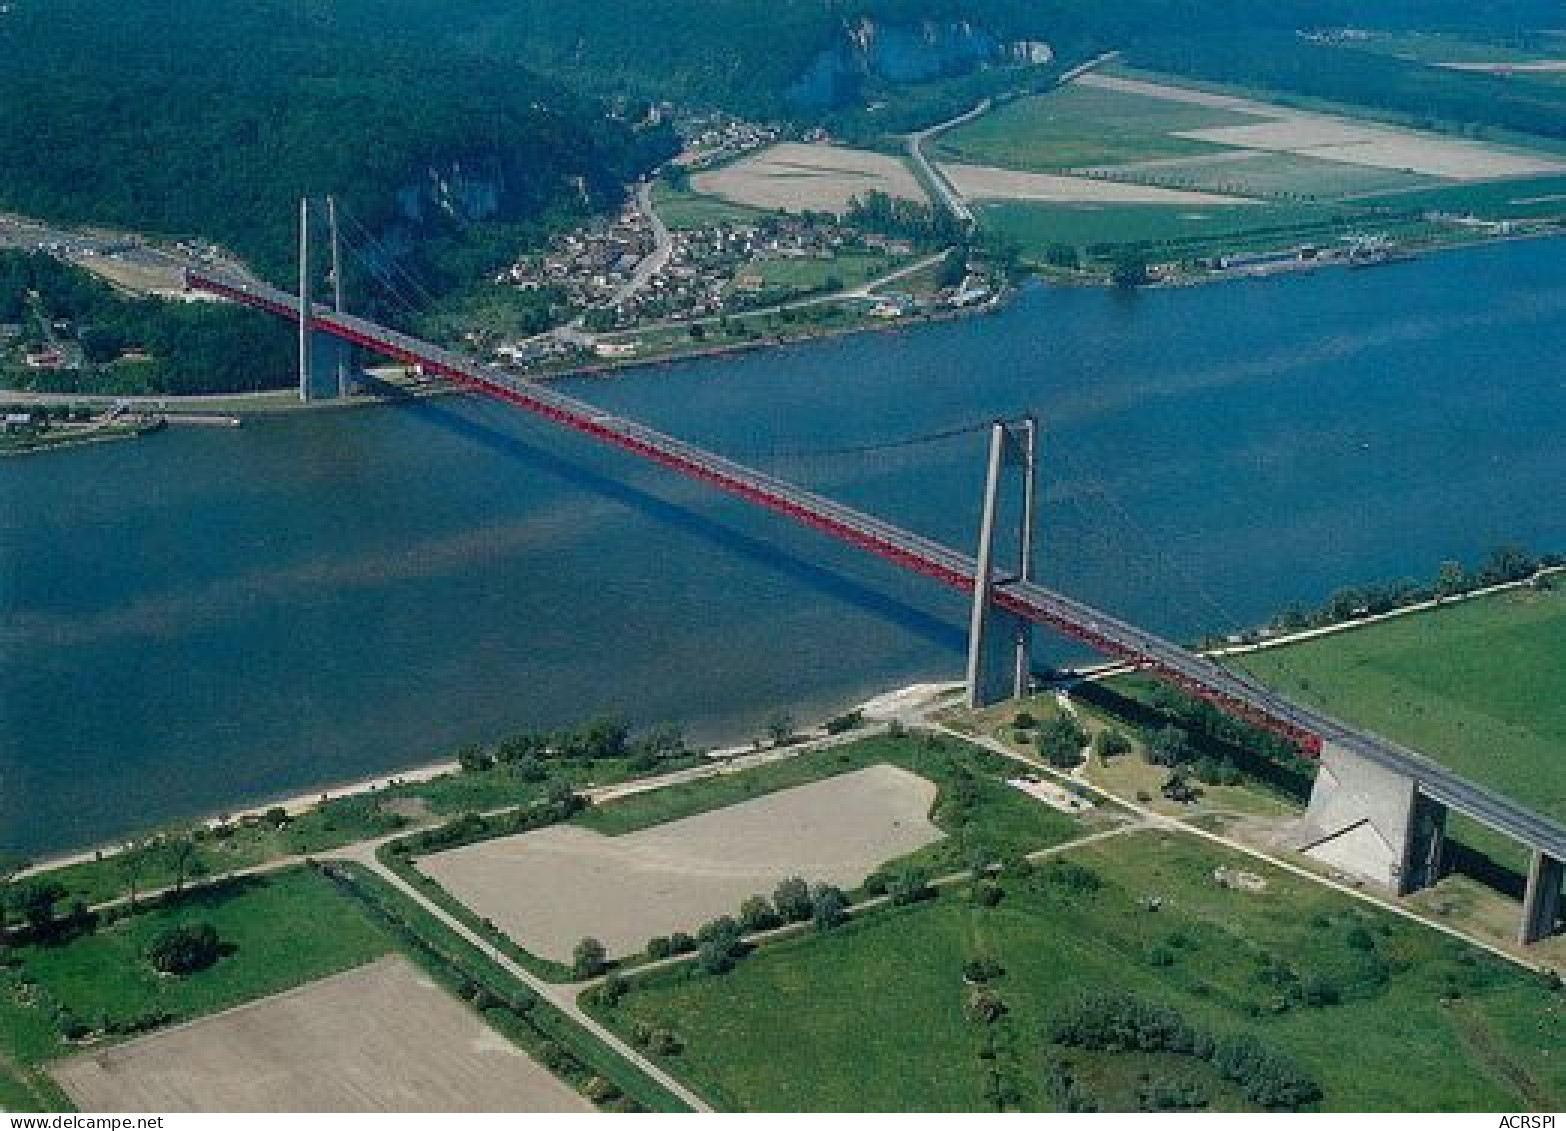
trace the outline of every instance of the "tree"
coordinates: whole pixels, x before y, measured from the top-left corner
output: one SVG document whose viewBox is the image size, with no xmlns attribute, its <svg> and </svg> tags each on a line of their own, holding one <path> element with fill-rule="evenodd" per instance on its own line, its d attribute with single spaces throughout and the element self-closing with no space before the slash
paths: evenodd
<svg viewBox="0 0 1566 1131">
<path fill-rule="evenodd" d="M 766 897 L 758 894 L 747 898 L 741 905 L 739 915 L 740 921 L 747 932 L 764 931 L 780 926 L 781 918 Z"/>
<path fill-rule="evenodd" d="M 1466 571 L 1461 563 L 1453 561 L 1441 563 L 1435 586 L 1438 598 L 1448 598 L 1464 592 L 1472 586 Z"/>
<path fill-rule="evenodd" d="M 177 828 L 166 831 L 158 839 L 160 856 L 175 876 L 173 893 L 176 898 L 182 893 L 185 883 L 198 863 L 199 845 L 193 829 L 185 828 Z"/>
<path fill-rule="evenodd" d="M 1040 728 L 1037 739 L 1038 748 L 1050 765 L 1059 768 L 1076 767 L 1082 760 L 1082 751 L 1088 740 L 1087 734 L 1072 716 L 1062 713 L 1052 717 Z"/>
<path fill-rule="evenodd" d="M 1185 730 L 1171 724 L 1167 724 L 1151 735 L 1146 748 L 1146 758 L 1151 764 L 1172 767 L 1189 760 L 1191 756 L 1191 751 Z"/>
<path fill-rule="evenodd" d="M 831 930 L 846 921 L 848 917 L 848 900 L 842 891 L 834 885 L 819 884 L 811 891 L 811 917 L 815 927 L 819 931 Z"/>
<path fill-rule="evenodd" d="M 800 922 L 810 919 L 813 913 L 811 891 L 805 880 L 796 876 L 781 881 L 774 890 L 773 904 L 777 912 L 786 922 Z"/>
<path fill-rule="evenodd" d="M 1102 761 L 1128 753 L 1132 750 L 1131 742 L 1123 732 L 1113 728 L 1106 728 L 1095 735 L 1093 743 L 1094 752 Z"/>
<path fill-rule="evenodd" d="M 933 894 L 933 890 L 930 886 L 928 872 L 923 868 L 908 866 L 900 869 L 889 878 L 887 885 L 887 891 L 893 906 L 902 906 L 922 900 Z"/>
<path fill-rule="evenodd" d="M 157 936 L 148 947 L 147 957 L 155 969 L 166 974 L 185 975 L 207 968 L 216 962 L 221 953 L 221 943 L 215 928 L 209 923 L 179 925 Z"/>
<path fill-rule="evenodd" d="M 573 973 L 578 978 L 596 977 L 605 970 L 607 963 L 607 953 L 604 944 L 596 938 L 584 937 L 576 945 L 573 951 Z"/>
<path fill-rule="evenodd" d="M 18 906 L 27 929 L 34 938 L 48 938 L 55 927 L 55 903 L 66 894 L 64 887 L 50 881 L 39 881 L 21 888 L 18 900 Z"/>
<path fill-rule="evenodd" d="M 139 882 L 151 863 L 155 841 L 150 838 L 134 838 L 124 844 L 114 858 L 115 869 L 125 881 L 128 891 L 128 904 L 132 914 L 136 911 Z"/>
<path fill-rule="evenodd" d="M 465 773 L 473 773 L 484 772 L 494 767 L 495 759 L 477 744 L 470 744 L 460 749 L 457 753 L 457 761 L 460 770 Z"/>
<path fill-rule="evenodd" d="M 6 941 L 9 918 L 10 891 L 17 876 L 30 866 L 31 861 L 26 857 L 18 853 L 9 851 L 0 851 L 0 945 Z"/>
<path fill-rule="evenodd" d="M 935 282 L 938 289 L 955 289 L 961 286 L 967 276 L 968 256 L 966 249 L 959 246 L 951 248 L 942 258 L 938 268 Z"/>
<path fill-rule="evenodd" d="M 795 734 L 795 722 L 792 716 L 786 711 L 776 711 L 768 719 L 766 725 L 767 731 L 774 745 L 780 746 L 786 744 Z"/>
</svg>

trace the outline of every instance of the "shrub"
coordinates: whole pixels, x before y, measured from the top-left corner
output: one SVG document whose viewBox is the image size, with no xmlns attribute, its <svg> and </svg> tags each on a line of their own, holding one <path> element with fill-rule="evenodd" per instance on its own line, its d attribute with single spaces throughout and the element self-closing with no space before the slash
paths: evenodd
<svg viewBox="0 0 1566 1131">
<path fill-rule="evenodd" d="M 930 885 L 928 872 L 922 868 L 909 866 L 899 870 L 889 880 L 887 890 L 893 906 L 903 906 L 929 898 L 935 893 Z"/>
<path fill-rule="evenodd" d="M 579 978 L 593 977 L 604 972 L 607 964 L 607 953 L 603 943 L 592 937 L 584 937 L 576 945 L 573 951 L 572 969 L 575 976 Z"/>
<path fill-rule="evenodd" d="M 987 908 L 993 908 L 1001 902 L 1004 896 L 1004 890 L 997 884 L 988 880 L 983 880 L 973 886 L 971 899 L 978 905 Z"/>
<path fill-rule="evenodd" d="M 154 968 L 163 973 L 178 975 L 190 974 L 214 965 L 221 953 L 221 943 L 215 928 L 207 923 L 177 926 L 164 932 L 149 944 L 147 956 Z"/>
<path fill-rule="evenodd" d="M 622 1094 L 620 1089 L 611 1082 L 599 1076 L 592 1076 L 585 1083 L 582 1090 L 584 1095 L 595 1104 L 604 1104 L 620 1098 Z"/>
<path fill-rule="evenodd" d="M 812 892 L 812 920 L 817 930 L 822 931 L 833 929 L 848 919 L 848 902 L 843 892 L 833 885 L 819 884 Z"/>
<path fill-rule="evenodd" d="M 983 983 L 988 982 L 1002 975 L 1004 971 L 1002 966 L 994 958 L 987 956 L 980 956 L 965 960 L 962 969 L 964 979 L 971 983 Z"/>
<path fill-rule="evenodd" d="M 667 936 L 654 936 L 648 940 L 645 946 L 645 953 L 648 958 L 656 960 L 670 957 L 674 952 L 671 939 Z"/>
<path fill-rule="evenodd" d="M 770 902 L 763 895 L 754 895 L 745 900 L 740 907 L 739 920 L 747 932 L 770 930 L 780 925 L 782 920 Z"/>
<path fill-rule="evenodd" d="M 683 1050 L 683 1043 L 679 1037 L 671 1031 L 663 1029 L 656 1029 L 651 1033 L 647 1047 L 654 1055 L 665 1056 L 677 1055 Z"/>
<path fill-rule="evenodd" d="M 858 728 L 863 725 L 863 711 L 855 710 L 830 719 L 825 725 L 826 733 L 834 735 L 844 733 Z"/>
<path fill-rule="evenodd" d="M 1049 883 L 1077 895 L 1090 895 L 1100 890 L 1103 885 L 1103 880 L 1094 870 L 1087 866 L 1068 859 L 1055 859 L 1050 862 L 1044 874 Z"/>
<path fill-rule="evenodd" d="M 789 922 L 801 922 L 812 918 L 812 901 L 809 886 L 803 878 L 795 876 L 781 881 L 774 890 L 773 903 L 777 913 Z"/>
<path fill-rule="evenodd" d="M 735 964 L 735 959 L 730 945 L 718 940 L 710 940 L 700 944 L 697 954 L 697 965 L 705 973 L 715 975 L 724 974 L 732 970 Z"/>
<path fill-rule="evenodd" d="M 988 1025 L 996 1021 L 1006 1013 L 1007 1007 L 999 995 L 987 987 L 981 986 L 973 989 L 970 993 L 965 1008 L 965 1014 L 969 1020 L 979 1024 Z"/>
<path fill-rule="evenodd" d="M 1087 742 L 1087 734 L 1071 715 L 1062 714 L 1053 717 L 1044 724 L 1038 733 L 1037 744 L 1040 751 L 1049 764 L 1058 768 L 1069 768 L 1077 766 L 1082 760 L 1082 751 Z"/>
<path fill-rule="evenodd" d="M 1098 732 L 1094 737 L 1093 746 L 1094 752 L 1102 760 L 1130 753 L 1132 745 L 1128 737 L 1120 731 L 1110 728 Z"/>
<path fill-rule="evenodd" d="M 688 954 L 694 952 L 698 945 L 696 939 L 687 932 L 681 931 L 676 931 L 669 938 L 670 949 L 672 954 Z"/>
<path fill-rule="evenodd" d="M 1357 924 L 1348 931 L 1345 939 L 1346 945 L 1353 950 L 1364 952 L 1372 951 L 1375 946 L 1373 937 L 1363 925 Z"/>
</svg>

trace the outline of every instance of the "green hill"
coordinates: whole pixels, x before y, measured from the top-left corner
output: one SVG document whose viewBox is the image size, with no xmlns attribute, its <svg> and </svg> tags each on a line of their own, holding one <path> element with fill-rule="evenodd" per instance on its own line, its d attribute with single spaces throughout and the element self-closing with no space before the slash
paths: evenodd
<svg viewBox="0 0 1566 1131">
<path fill-rule="evenodd" d="M 398 6 L 361 0 L 247 0 L 243 3 L 168 0 L 147 4 L 94 0 L 18 0 L 0 15 L 0 207 L 56 220 L 113 224 L 173 235 L 200 235 L 229 244 L 273 276 L 286 277 L 297 198 L 304 192 L 338 194 L 362 221 L 381 232 L 396 231 L 412 243 L 472 220 L 537 222 L 618 202 L 621 185 L 672 151 L 665 130 L 638 130 L 515 63 L 463 44 L 455 26 L 438 30 L 416 0 L 403 20 Z"/>
</svg>

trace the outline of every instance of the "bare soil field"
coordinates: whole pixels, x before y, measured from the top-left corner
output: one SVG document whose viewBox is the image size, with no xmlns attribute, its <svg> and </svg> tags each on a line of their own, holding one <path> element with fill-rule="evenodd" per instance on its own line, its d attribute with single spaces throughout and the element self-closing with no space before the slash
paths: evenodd
<svg viewBox="0 0 1566 1131">
<path fill-rule="evenodd" d="M 1323 160 L 1431 176 L 1454 181 L 1482 180 L 1566 172 L 1566 163 L 1536 154 L 1429 133 L 1356 121 L 1335 115 L 1298 111 L 1248 98 L 1212 93 L 1154 81 L 1090 74 L 1075 81 L 1086 86 L 1249 115 L 1257 119 L 1253 123 L 1174 131 L 1176 137 L 1243 150 L 1293 154 Z"/>
<path fill-rule="evenodd" d="M 1183 136 L 1212 143 L 1423 174 L 1453 180 L 1482 180 L 1566 171 L 1566 164 L 1542 157 L 1515 153 L 1473 142 L 1388 128 L 1375 127 L 1319 116 L 1292 115 L 1278 120 L 1247 125 L 1193 131 Z"/>
<path fill-rule="evenodd" d="M 693 175 L 690 185 L 695 192 L 765 210 L 846 212 L 850 199 L 873 191 L 924 202 L 928 197 L 908 167 L 899 158 L 864 150 L 812 144 L 782 143 L 760 151 L 720 169 Z"/>
<path fill-rule="evenodd" d="M 984 200 L 1039 201 L 1062 203 L 1085 202 L 1131 204 L 1245 204 L 1247 200 L 1241 197 L 1079 177 L 1016 171 L 992 167 L 947 164 L 940 167 L 957 191 L 969 199 Z"/>
<path fill-rule="evenodd" d="M 58 1081 L 82 1111 L 231 1112 L 592 1112 L 591 1104 L 528 1057 L 401 957 L 391 957 L 183 1026 L 66 1060 L 52 1070 Z"/>
<path fill-rule="evenodd" d="M 635 953 L 653 936 L 693 930 L 709 919 L 735 911 L 746 896 L 771 892 L 779 880 L 794 875 L 852 887 L 882 863 L 940 839 L 943 833 L 927 819 L 937 791 L 933 783 L 892 765 L 877 765 L 614 838 L 567 824 L 424 857 L 419 866 L 477 914 L 489 918 L 532 954 L 568 964 L 575 944 L 586 935 L 600 939 L 612 955 Z"/>
</svg>

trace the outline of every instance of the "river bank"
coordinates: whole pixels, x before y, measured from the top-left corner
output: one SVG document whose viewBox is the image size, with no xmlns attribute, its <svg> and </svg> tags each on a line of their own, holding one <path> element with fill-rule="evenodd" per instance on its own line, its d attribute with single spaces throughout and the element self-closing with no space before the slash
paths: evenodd
<svg viewBox="0 0 1566 1131">
<path fill-rule="evenodd" d="M 339 782 L 262 799 L 237 801 L 235 807 L 223 808 L 189 820 L 187 826 L 213 828 L 262 817 L 279 808 L 292 818 L 329 801 L 378 793 L 394 787 L 429 782 L 463 772 L 457 759 L 443 759 L 392 772 Z M 957 694 L 962 685 L 954 683 L 914 683 L 882 692 L 850 709 L 870 721 L 890 721 L 924 709 L 935 700 Z M 714 765 L 748 758 L 773 750 L 788 750 L 836 737 L 824 722 L 798 731 L 782 744 L 755 739 L 700 751 Z M 56 853 L 32 863 L 17 875 L 20 880 L 80 863 L 112 857 L 124 849 L 122 841 L 112 841 Z M 634 792 L 638 785 L 635 778 L 614 789 L 619 792 Z"/>
<path fill-rule="evenodd" d="M 389 774 L 473 742 L 572 725 L 580 711 L 618 713 L 638 724 L 681 719 L 693 743 L 764 733 L 767 703 L 819 719 L 875 691 L 956 671 L 967 615 L 945 591 L 500 405 L 451 396 L 390 412 L 291 413 L 259 427 L 167 429 L 155 444 L 89 445 L 67 459 L 6 461 L 8 602 L 0 617 L 0 694 L 29 708 L 0 719 L 0 836 L 35 856 L 229 805 Z M 1566 511 L 1527 501 L 1558 497 L 1566 472 L 1559 440 L 1566 303 L 1558 240 L 1487 247 L 1376 270 L 1137 294 L 1027 286 L 992 316 L 742 354 L 567 386 L 573 394 L 959 548 L 971 546 L 982 452 L 963 438 L 877 455 L 802 459 L 791 453 L 845 452 L 1033 409 L 1046 419 L 1047 583 L 1174 640 L 1254 627 L 1293 603 L 1314 609 L 1348 579 L 1420 575 L 1447 558 L 1475 561 L 1501 542 L 1566 546 Z M 1039 662 L 1061 667 L 1087 658 L 1044 639 Z M 1506 381 L 1476 382 L 1504 350 Z"/>
</svg>

